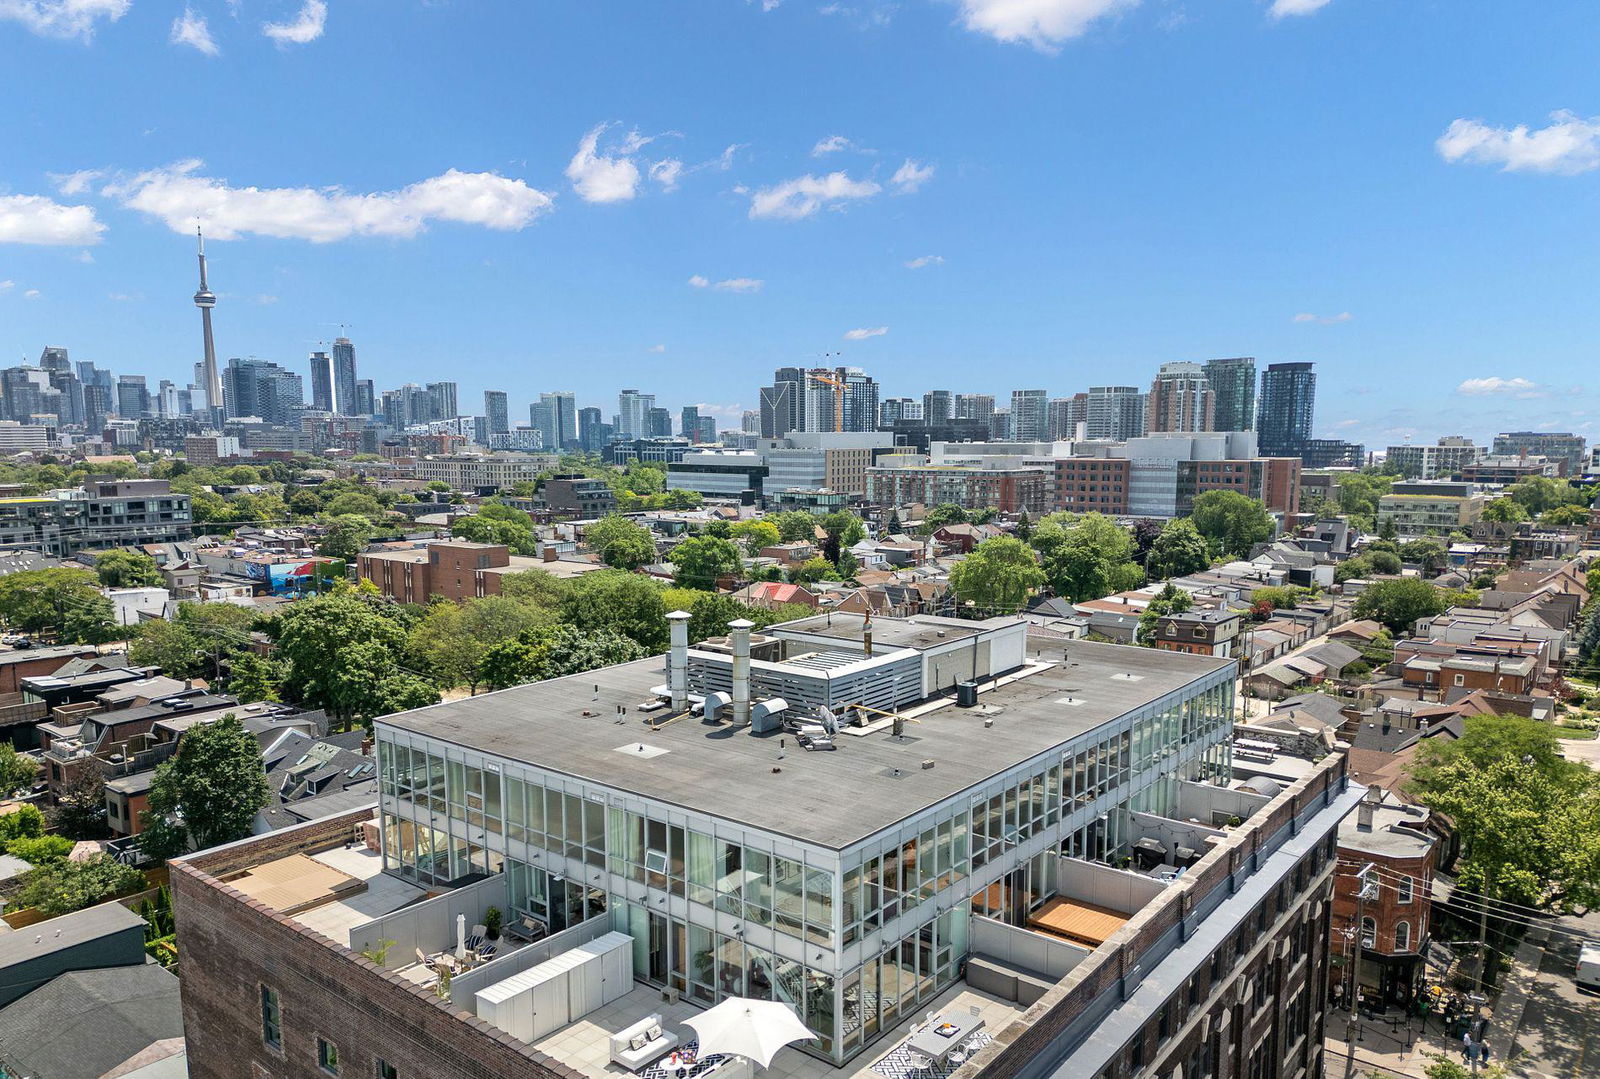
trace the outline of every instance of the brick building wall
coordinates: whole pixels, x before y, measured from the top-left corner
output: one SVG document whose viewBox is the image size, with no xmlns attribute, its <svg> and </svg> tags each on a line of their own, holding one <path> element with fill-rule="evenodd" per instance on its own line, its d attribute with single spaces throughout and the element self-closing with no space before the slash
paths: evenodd
<svg viewBox="0 0 1600 1079">
<path fill-rule="evenodd" d="M 370 1079 L 382 1059 L 406 1079 L 582 1079 L 580 1074 L 375 964 L 237 892 L 219 879 L 238 869 L 292 853 L 324 849 L 348 841 L 372 811 L 363 810 L 229 845 L 174 863 L 170 882 L 183 957 L 181 992 L 190 1079 L 328 1079 L 318 1062 L 317 1038 L 324 1038 L 338 1047 L 341 1075 Z M 269 1047 L 262 1039 L 261 987 L 277 990 L 281 1012 L 282 1048 Z"/>
<path fill-rule="evenodd" d="M 1055 462 L 1053 504 L 1055 509 L 1077 512 L 1098 512 L 1109 515 L 1127 514 L 1129 507 L 1129 486 L 1132 461 L 1120 458 L 1065 458 Z"/>
</svg>

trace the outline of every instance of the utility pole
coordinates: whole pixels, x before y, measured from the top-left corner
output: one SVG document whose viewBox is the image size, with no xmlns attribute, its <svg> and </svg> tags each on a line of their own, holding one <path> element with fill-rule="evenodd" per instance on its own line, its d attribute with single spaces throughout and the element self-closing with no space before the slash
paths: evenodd
<svg viewBox="0 0 1600 1079">
<path fill-rule="evenodd" d="M 1350 1001 L 1351 1010 L 1347 1031 L 1352 1028 L 1356 1030 L 1358 1041 L 1361 1037 L 1360 1016 L 1361 990 L 1360 975 L 1363 951 L 1368 945 L 1364 932 L 1364 914 L 1366 901 L 1378 899 L 1378 883 L 1372 876 L 1376 868 L 1375 863 L 1369 862 L 1355 874 L 1360 885 L 1357 897 L 1357 908 L 1354 938 L 1354 955 L 1352 965 L 1352 989 Z M 1347 1034 L 1347 1046 L 1353 1058 L 1354 1047 Z"/>
</svg>

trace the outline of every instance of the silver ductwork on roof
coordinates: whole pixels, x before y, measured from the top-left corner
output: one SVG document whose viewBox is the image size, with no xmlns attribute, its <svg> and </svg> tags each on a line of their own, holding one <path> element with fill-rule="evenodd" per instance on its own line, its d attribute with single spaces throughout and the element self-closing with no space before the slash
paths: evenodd
<svg viewBox="0 0 1600 1079">
<path fill-rule="evenodd" d="M 688 706 L 688 623 L 691 617 L 689 613 L 679 610 L 668 614 L 670 637 L 669 668 L 669 684 L 671 707 L 674 712 L 683 712 Z"/>
</svg>

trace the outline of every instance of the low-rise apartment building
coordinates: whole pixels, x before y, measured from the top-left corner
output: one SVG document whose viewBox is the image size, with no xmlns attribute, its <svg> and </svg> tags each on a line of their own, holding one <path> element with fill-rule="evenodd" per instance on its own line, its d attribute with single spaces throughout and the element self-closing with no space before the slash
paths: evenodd
<svg viewBox="0 0 1600 1079">
<path fill-rule="evenodd" d="M 772 627 L 759 637 L 736 621 L 728 638 L 687 647 L 686 615 L 673 617 L 673 650 L 660 656 L 377 720 L 381 817 L 350 813 L 181 859 L 173 868 L 190 1076 L 207 1079 L 253 1074 L 312 1079 L 334 1067 L 360 1076 L 603 1078 L 607 1062 L 578 1049 L 617 1031 L 580 1025 L 598 1001 L 529 1016 L 498 1006 L 538 964 L 615 932 L 627 936 L 626 1022 L 655 1013 L 667 1027 L 722 999 L 747 995 L 787 1003 L 815 1036 L 779 1059 L 791 1076 L 866 1076 L 929 1008 L 971 999 L 990 1024 L 956 1074 L 963 1079 L 1077 1076 L 1319 1079 L 1337 823 L 1359 798 L 1337 754 L 1269 794 L 1231 782 L 1232 662 L 1051 638 L 1046 659 L 1019 620 L 871 619 L 834 612 Z M 494 957 L 429 988 L 426 952 L 455 947 L 457 915 L 476 921 L 490 904 L 537 943 L 506 936 Z M 832 737 L 844 752 L 808 752 L 789 740 L 800 730 L 818 749 Z M 824 705 L 847 726 L 836 735 L 816 725 Z"/>
<path fill-rule="evenodd" d="M 450 455 L 431 455 L 418 458 L 415 464 L 415 478 L 423 482 L 444 482 L 451 490 L 493 492 L 510 488 L 520 483 L 533 483 L 544 473 L 553 471 L 559 466 L 559 457 L 546 454 L 454 454 Z"/>
<path fill-rule="evenodd" d="M 82 488 L 56 490 L 40 496 L 0 498 L 0 547 L 29 549 L 64 558 L 84 549 L 187 540 L 192 536 L 192 514 L 189 495 L 173 492 L 167 480 L 100 479 L 88 479 Z"/>
<path fill-rule="evenodd" d="M 1449 478 L 1465 467 L 1476 463 L 1489 453 L 1488 447 L 1476 445 L 1471 439 L 1460 436 L 1447 436 L 1439 439 L 1436 445 L 1397 445 L 1387 447 L 1384 462 L 1407 478 L 1428 480 L 1438 478 Z"/>
<path fill-rule="evenodd" d="M 1438 481 L 1402 481 L 1394 483 L 1389 493 L 1380 497 L 1377 514 L 1380 525 L 1392 523 L 1400 537 L 1414 538 L 1430 535 L 1446 536 L 1453 531 L 1469 531 L 1480 518 L 1488 499 L 1480 493 L 1474 483 Z"/>
<path fill-rule="evenodd" d="M 867 500 L 875 505 L 892 506 L 953 504 L 967 508 L 991 508 L 1003 513 L 1027 512 L 1035 518 L 1050 511 L 1051 472 L 1044 467 L 994 468 L 953 465 L 914 464 L 901 467 L 874 466 L 867 470 Z"/>
<path fill-rule="evenodd" d="M 1372 786 L 1354 814 L 1341 824 L 1338 834 L 1339 868 L 1335 878 L 1332 946 L 1335 983 L 1341 985 L 1348 1000 L 1358 975 L 1361 995 L 1379 1006 L 1408 1004 L 1426 979 L 1424 956 L 1430 939 L 1432 892 L 1439 843 L 1429 826 L 1429 812 Z M 1355 949 L 1361 952 L 1360 971 L 1356 972 Z"/>
</svg>

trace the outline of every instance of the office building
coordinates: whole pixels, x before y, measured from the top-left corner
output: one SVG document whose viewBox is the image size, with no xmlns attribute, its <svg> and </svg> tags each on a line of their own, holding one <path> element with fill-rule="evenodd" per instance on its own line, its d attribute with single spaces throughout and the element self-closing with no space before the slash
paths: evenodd
<svg viewBox="0 0 1600 1079">
<path fill-rule="evenodd" d="M 1495 436 L 1491 452 L 1496 456 L 1538 456 L 1559 459 L 1565 462 L 1564 476 L 1577 476 L 1583 473 L 1586 445 L 1584 437 L 1568 432 L 1542 432 L 1520 431 L 1516 432 L 1503 432 Z"/>
<path fill-rule="evenodd" d="M 315 351 L 310 354 L 311 392 L 312 407 L 320 411 L 330 413 L 337 411 L 335 404 L 335 378 L 332 358 L 324 351 Z"/>
<path fill-rule="evenodd" d="M 897 447 L 907 450 L 927 452 L 932 442 L 981 442 L 989 440 L 990 434 L 989 424 L 980 420 L 963 420 L 947 419 L 936 422 L 925 419 L 903 419 L 896 421 L 891 432 Z"/>
<path fill-rule="evenodd" d="M 826 433 L 794 432 L 784 438 L 758 441 L 757 447 L 768 470 L 763 489 L 768 500 L 800 492 L 823 490 L 858 495 L 866 493 L 866 471 L 877 458 L 894 449 L 893 434 L 886 432 L 862 432 Z"/>
<path fill-rule="evenodd" d="M 1314 418 L 1316 376 L 1311 363 L 1307 362 L 1269 364 L 1261 376 L 1261 388 L 1256 430 L 1262 451 L 1276 455 L 1299 455 L 1304 444 L 1310 440 Z"/>
<path fill-rule="evenodd" d="M 428 398 L 431 412 L 430 420 L 447 420 L 460 415 L 458 400 L 458 385 L 455 381 L 431 382 L 424 387 Z"/>
<path fill-rule="evenodd" d="M 680 414 L 680 426 L 679 433 L 693 442 L 699 442 L 699 406 L 689 405 L 682 408 Z"/>
<path fill-rule="evenodd" d="M 923 395 L 923 419 L 930 424 L 946 423 L 955 418 L 953 404 L 953 396 L 950 390 L 930 390 Z"/>
<path fill-rule="evenodd" d="M 332 361 L 335 411 L 344 415 L 369 415 L 373 413 L 373 388 L 370 380 L 358 380 L 354 346 L 350 339 L 340 336 L 332 344 Z M 362 387 L 364 383 L 366 393 L 363 401 Z"/>
<path fill-rule="evenodd" d="M 995 399 L 993 395 L 985 394 L 956 394 L 953 400 L 953 416 L 957 419 L 980 420 L 987 421 L 995 410 Z"/>
<path fill-rule="evenodd" d="M 689 490 L 710 497 L 738 500 L 748 505 L 759 503 L 768 469 L 761 454 L 753 451 L 714 449 L 699 450 L 691 448 L 667 466 L 666 487 L 670 490 Z"/>
<path fill-rule="evenodd" d="M 653 394 L 644 394 L 635 389 L 624 389 L 618 395 L 618 409 L 614 423 L 617 437 L 635 438 L 647 436 L 647 417 L 649 412 L 655 405 L 655 398 Z"/>
<path fill-rule="evenodd" d="M 612 425 L 603 421 L 602 411 L 594 406 L 578 410 L 578 445 L 583 453 L 599 454 L 611 440 L 614 432 Z"/>
<path fill-rule="evenodd" d="M 764 438 L 780 438 L 792 431 L 804 430 L 804 398 L 807 380 L 805 370 L 797 367 L 782 367 L 775 371 L 773 385 L 760 388 L 760 419 L 759 434 Z"/>
<path fill-rule="evenodd" d="M 664 436 L 651 438 L 625 439 L 614 436 L 602 450 L 602 459 L 607 463 L 624 465 L 631 461 L 650 462 L 668 464 L 680 460 L 691 447 L 691 442 L 679 437 Z"/>
<path fill-rule="evenodd" d="M 1256 359 L 1249 357 L 1211 359 L 1204 364 L 1204 372 L 1212 391 L 1214 406 L 1213 429 L 1222 431 L 1255 429 L 1256 413 Z"/>
<path fill-rule="evenodd" d="M 571 450 L 578 443 L 577 412 L 574 393 L 558 391 L 540 393 L 538 401 L 531 407 L 532 424 L 544 433 L 547 449 L 555 451 Z"/>
<path fill-rule="evenodd" d="M 277 1076 L 312 1079 L 332 1061 L 347 1075 L 596 1079 L 608 1071 L 584 1018 L 610 1001 L 671 1026 L 726 997 L 759 996 L 788 1003 L 814 1036 L 778 1058 L 783 1074 L 820 1079 L 859 1059 L 861 1073 L 901 1041 L 909 1024 L 970 988 L 983 992 L 993 1038 L 961 1065 L 975 1079 L 1033 1076 L 1320 1076 L 1335 826 L 1356 800 L 1339 753 L 1265 794 L 1231 783 L 1232 661 L 1053 639 L 1046 659 L 1018 619 L 872 618 L 835 612 L 772 627 L 753 638 L 747 622 L 693 649 L 677 627 L 669 654 L 381 718 L 373 728 L 381 782 L 378 822 L 366 808 L 176 860 L 172 870 L 190 1077 L 233 1079 L 244 1065 Z M 457 912 L 472 924 L 492 904 L 540 944 L 505 936 L 493 960 L 430 989 L 414 954 L 455 948 Z M 776 750 L 782 722 L 828 706 L 854 723 L 854 704 L 868 701 L 887 722 L 837 753 Z M 621 961 L 592 992 L 561 977 L 543 1010 L 521 1006 L 524 992 L 601 950 Z M 310 908 L 285 880 L 361 891 Z M 407 944 L 363 963 L 403 925 Z M 905 733 L 891 718 L 915 707 L 919 724 Z M 662 724 L 695 702 L 705 718 Z"/>
<path fill-rule="evenodd" d="M 1086 435 L 1089 440 L 1104 441 L 1123 441 L 1143 435 L 1145 431 L 1146 396 L 1135 386 L 1100 386 L 1089 389 L 1085 405 L 1085 417 Z"/>
<path fill-rule="evenodd" d="M 1010 409 L 995 409 L 988 418 L 988 438 L 992 441 L 1009 441 L 1014 439 L 1014 428 L 1012 414 Z"/>
<path fill-rule="evenodd" d="M 118 377 L 116 383 L 116 411 L 122 419 L 138 419 L 151 414 L 151 401 L 145 377 L 141 375 L 124 375 Z"/>
<path fill-rule="evenodd" d="M 922 403 L 908 397 L 884 399 L 880 404 L 879 413 L 879 428 L 885 430 L 891 430 L 896 422 L 903 419 L 912 420 L 919 420 L 923 417 Z"/>
<path fill-rule="evenodd" d="M 712 444 L 719 441 L 716 418 L 711 416 L 704 416 L 699 418 L 697 426 L 697 441 L 702 444 Z"/>
<path fill-rule="evenodd" d="M 274 363 L 260 359 L 235 357 L 230 360 L 223 374 L 223 404 L 227 418 L 255 417 L 270 425 L 287 426 L 294 421 L 296 408 L 304 403 L 302 377 Z"/>
<path fill-rule="evenodd" d="M 21 423 L 32 423 L 37 416 L 55 416 L 59 419 L 59 394 L 50 383 L 49 373 L 30 364 L 0 370 L 0 404 L 4 409 L 4 418 Z"/>
<path fill-rule="evenodd" d="M 1398 470 L 1400 475 L 1406 478 L 1430 480 L 1437 478 L 1449 478 L 1465 467 L 1474 464 L 1488 455 L 1488 447 L 1478 446 L 1469 438 L 1458 436 L 1447 436 L 1439 439 L 1436 445 L 1390 445 L 1385 452 L 1385 464 Z"/>
<path fill-rule="evenodd" d="M 54 557 L 68 557 L 81 550 L 187 540 L 192 537 L 192 516 L 189 496 L 172 492 L 167 480 L 88 479 L 82 488 L 57 490 L 41 496 L 0 499 L 0 548 L 35 550 Z"/>
<path fill-rule="evenodd" d="M 1051 441 L 1074 441 L 1086 439 L 1088 394 L 1080 392 L 1065 398 L 1054 398 L 1049 400 L 1046 437 Z"/>
<path fill-rule="evenodd" d="M 498 433 L 508 432 L 510 428 L 507 394 L 503 391 L 484 391 L 484 411 L 487 433 L 491 435 Z"/>
<path fill-rule="evenodd" d="M 509 454 L 460 454 L 424 456 L 416 461 L 415 478 L 425 483 L 435 481 L 443 482 L 452 490 L 468 492 L 477 491 L 493 492 L 511 488 L 520 483 L 536 482 L 541 473 L 554 470 L 559 462 L 553 454 Z"/>
<path fill-rule="evenodd" d="M 87 384 L 83 385 L 84 409 L 84 424 L 89 432 L 97 434 L 104 429 L 108 415 L 116 410 L 112 390 L 103 384 Z"/>
<path fill-rule="evenodd" d="M 669 409 L 659 406 L 650 408 L 645 412 L 643 438 L 670 438 L 673 434 L 673 425 L 671 413 Z"/>
<path fill-rule="evenodd" d="M 1044 389 L 1032 390 L 1014 390 L 1011 396 L 1009 431 L 1008 439 L 1018 441 L 1037 441 L 1047 439 L 1049 431 L 1048 394 Z"/>
<path fill-rule="evenodd" d="M 1192 433 L 1242 428 L 1218 428 L 1214 426 L 1214 394 L 1205 368 L 1198 363 L 1176 362 L 1161 365 L 1151 386 L 1147 400 L 1145 433 Z"/>
</svg>

